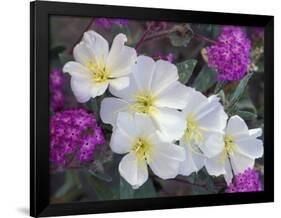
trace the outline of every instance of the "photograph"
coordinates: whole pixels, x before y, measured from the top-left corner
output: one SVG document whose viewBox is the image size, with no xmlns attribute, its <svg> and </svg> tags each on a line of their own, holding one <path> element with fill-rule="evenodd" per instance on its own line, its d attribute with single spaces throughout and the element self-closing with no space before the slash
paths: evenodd
<svg viewBox="0 0 281 218">
<path fill-rule="evenodd" d="M 264 146 L 272 146 L 264 144 L 264 85 L 265 81 L 264 64 L 264 28 L 257 26 L 226 25 L 134 19 L 97 17 L 50 15 L 49 20 L 49 149 L 50 203 L 57 204 L 132 199 L 162 198 L 182 196 L 211 195 L 221 195 L 225 193 L 262 192 L 264 188 Z"/>
</svg>

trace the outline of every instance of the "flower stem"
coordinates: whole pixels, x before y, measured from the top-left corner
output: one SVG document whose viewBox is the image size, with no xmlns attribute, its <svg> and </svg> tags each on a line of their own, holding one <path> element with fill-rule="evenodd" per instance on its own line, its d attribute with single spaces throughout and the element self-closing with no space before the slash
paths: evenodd
<svg viewBox="0 0 281 218">
<path fill-rule="evenodd" d="M 208 43 L 214 44 L 217 42 L 209 38 L 199 34 L 196 33 L 195 32 L 193 37 L 198 40 L 202 40 Z"/>
</svg>

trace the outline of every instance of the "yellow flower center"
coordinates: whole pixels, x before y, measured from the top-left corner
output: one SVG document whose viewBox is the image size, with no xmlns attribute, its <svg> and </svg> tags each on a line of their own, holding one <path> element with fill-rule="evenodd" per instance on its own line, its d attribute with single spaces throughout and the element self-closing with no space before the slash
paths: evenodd
<svg viewBox="0 0 281 218">
<path fill-rule="evenodd" d="M 146 160 L 148 163 L 150 160 L 150 156 L 151 148 L 152 148 L 151 144 L 148 139 L 142 138 L 137 138 L 134 144 L 133 145 L 133 150 L 138 160 L 143 161 L 141 160 Z"/>
<path fill-rule="evenodd" d="M 184 135 L 184 140 L 189 143 L 193 143 L 198 144 L 202 143 L 203 139 L 204 139 L 197 122 L 192 114 L 191 114 L 187 116 L 186 123 L 186 127 Z"/>
<path fill-rule="evenodd" d="M 90 71 L 92 74 L 92 79 L 97 83 L 102 83 L 107 81 L 108 80 L 111 73 L 111 70 L 110 70 L 106 68 L 104 63 L 103 62 L 99 62 L 93 63 L 94 62 L 89 62 L 87 66 Z"/>
<path fill-rule="evenodd" d="M 154 106 L 155 98 L 151 93 L 147 92 L 142 92 L 134 96 L 134 103 L 129 107 L 135 111 L 141 113 L 151 114 L 154 110 Z"/>
<path fill-rule="evenodd" d="M 224 161 L 228 156 L 232 155 L 236 152 L 237 148 L 237 146 L 234 142 L 233 144 L 233 138 L 231 136 L 227 135 L 225 135 L 224 140 L 224 149 L 222 153 L 220 158 L 221 162 L 225 162 Z"/>
</svg>

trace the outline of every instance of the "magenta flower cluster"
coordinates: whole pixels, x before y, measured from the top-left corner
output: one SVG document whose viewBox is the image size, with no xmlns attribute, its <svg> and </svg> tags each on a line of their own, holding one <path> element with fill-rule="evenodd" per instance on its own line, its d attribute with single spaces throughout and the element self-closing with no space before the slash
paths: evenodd
<svg viewBox="0 0 281 218">
<path fill-rule="evenodd" d="M 225 192 L 229 193 L 242 192 L 253 192 L 262 191 L 262 186 L 259 178 L 259 174 L 258 172 L 250 168 L 239 174 L 235 176 L 231 184 L 230 183 L 225 191 Z"/>
<path fill-rule="evenodd" d="M 215 44 L 210 46 L 206 48 L 206 53 L 208 60 L 208 66 L 215 69 L 217 72 L 217 80 L 222 81 L 234 81 L 242 79 L 248 69 L 250 62 L 250 55 L 251 43 L 242 28 L 238 27 L 227 26 L 224 27 Z"/>
<path fill-rule="evenodd" d="M 64 103 L 63 86 L 64 80 L 63 73 L 58 69 L 53 69 L 50 74 L 49 77 L 49 86 L 50 100 L 50 104 L 51 110 L 55 112 L 61 110 L 63 107 Z"/>
<path fill-rule="evenodd" d="M 89 113 L 82 109 L 71 109 L 62 112 L 58 112 L 53 115 L 50 120 L 50 160 L 53 164 L 60 165 L 65 165 L 73 161 L 77 161 L 80 163 L 86 163 L 92 160 L 93 154 L 97 144 L 104 144 L 104 138 L 101 130 L 92 114 Z"/>
<path fill-rule="evenodd" d="M 124 19 L 115 19 L 103 18 L 99 18 L 95 20 L 95 24 L 100 27 L 107 28 L 111 28 L 113 25 L 126 26 L 128 25 L 128 20 Z"/>
</svg>

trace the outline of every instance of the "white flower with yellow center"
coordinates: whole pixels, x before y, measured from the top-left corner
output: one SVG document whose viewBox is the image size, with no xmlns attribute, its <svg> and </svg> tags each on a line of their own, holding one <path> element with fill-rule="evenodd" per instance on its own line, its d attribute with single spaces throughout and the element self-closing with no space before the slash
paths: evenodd
<svg viewBox="0 0 281 218">
<path fill-rule="evenodd" d="M 251 129 L 249 130 L 246 124 L 243 119 L 236 115 L 230 118 L 227 125 L 225 132 L 224 141 L 224 148 L 222 152 L 216 156 L 212 158 L 207 159 L 205 165 L 207 170 L 209 174 L 217 176 L 223 174 L 228 185 L 232 181 L 233 173 L 236 175 L 243 172 L 248 168 L 253 168 L 254 164 L 256 158 L 262 157 L 263 153 L 263 144 L 262 140 L 256 138 L 262 136 L 262 128 Z"/>
<path fill-rule="evenodd" d="M 220 153 L 223 149 L 224 142 L 223 141 L 224 130 L 226 125 L 227 117 L 226 113 L 224 111 L 222 106 L 219 102 L 219 98 L 212 96 L 208 98 L 201 93 L 192 88 L 187 88 L 189 89 L 188 94 L 187 105 L 182 111 L 184 115 L 186 125 L 185 132 L 183 136 L 180 141 L 180 146 L 182 146 L 185 150 L 186 157 L 184 162 L 181 163 L 180 174 L 188 176 L 193 172 L 199 171 L 204 165 L 206 157 L 212 157 Z"/>
<path fill-rule="evenodd" d="M 180 162 L 184 160 L 184 150 L 176 144 L 164 142 L 149 117 L 140 113 L 130 114 L 131 113 L 120 112 L 117 117 L 116 126 L 111 137 L 110 146 L 113 152 L 120 154 L 126 154 L 122 159 L 119 165 L 119 171 L 121 176 L 135 189 L 139 188 L 143 184 L 145 183 L 148 178 L 148 165 L 155 175 L 156 175 L 163 179 L 168 179 L 173 178 L 177 175 Z"/>
<path fill-rule="evenodd" d="M 118 34 L 114 39 L 110 51 L 108 43 L 101 35 L 93 31 L 89 31 L 84 33 L 82 40 L 73 50 L 73 54 L 75 61 L 70 61 L 64 65 L 63 70 L 71 75 L 71 87 L 74 94 L 78 101 L 82 103 L 87 102 L 91 97 L 94 98 L 103 94 L 106 90 L 108 86 L 112 87 L 117 90 L 125 88 L 129 85 L 129 80 L 128 75 L 131 71 L 131 69 L 135 62 L 137 55 L 135 49 L 124 45 L 127 40 L 126 36 L 123 34 Z"/>
<path fill-rule="evenodd" d="M 183 109 L 186 105 L 187 99 L 187 87 L 181 84 L 178 80 L 178 74 L 176 66 L 167 61 L 159 60 L 155 62 L 152 58 L 145 56 L 138 56 L 136 65 L 134 66 L 130 75 L 130 81 L 129 86 L 122 90 L 118 90 L 113 87 L 110 87 L 111 93 L 119 98 L 105 98 L 101 105 L 101 118 L 104 123 L 108 123 L 114 126 L 118 112 L 123 111 L 134 113 L 141 113 L 150 117 L 156 126 L 166 138 L 168 141 L 180 139 L 184 133 L 185 123 L 182 117 L 182 114 L 176 109 Z"/>
</svg>

